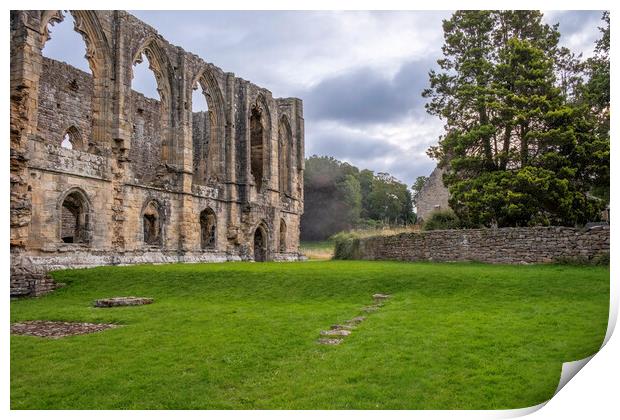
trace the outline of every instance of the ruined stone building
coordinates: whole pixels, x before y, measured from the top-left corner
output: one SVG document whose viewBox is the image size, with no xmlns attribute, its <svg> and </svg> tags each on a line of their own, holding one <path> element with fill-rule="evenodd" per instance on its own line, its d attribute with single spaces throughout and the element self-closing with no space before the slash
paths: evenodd
<svg viewBox="0 0 620 420">
<path fill-rule="evenodd" d="M 442 179 L 446 169 L 436 167 L 433 171 L 420 191 L 416 199 L 417 215 L 418 222 L 422 222 L 428 219 L 428 218 L 433 212 L 441 210 L 447 210 L 450 208 L 448 202 L 450 197 L 448 189 L 445 186 Z"/>
<path fill-rule="evenodd" d="M 10 110 L 11 176 L 11 294 L 36 294 L 52 286 L 44 274 L 51 269 L 118 264 L 244 260 L 299 260 L 299 223 L 303 208 L 304 121 L 301 99 L 275 97 L 267 90 L 235 76 L 166 41 L 156 30 L 124 11 L 12 11 L 11 15 Z M 82 40 L 92 75 L 41 54 L 55 24 L 60 24 L 70 12 Z M 132 89 L 133 65 L 146 58 L 155 77 L 160 100 L 150 99 Z M 197 89 L 205 95 L 208 111 L 192 112 L 192 92 Z"/>
</svg>

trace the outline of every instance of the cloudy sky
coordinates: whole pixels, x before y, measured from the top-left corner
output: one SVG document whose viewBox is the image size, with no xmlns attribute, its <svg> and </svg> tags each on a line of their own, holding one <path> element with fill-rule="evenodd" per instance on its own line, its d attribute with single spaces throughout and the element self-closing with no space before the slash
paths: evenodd
<svg viewBox="0 0 620 420">
<path fill-rule="evenodd" d="M 436 164 L 424 154 L 428 147 L 436 143 L 442 129 L 441 121 L 426 114 L 421 92 L 427 85 L 427 74 L 440 56 L 443 37 L 441 22 L 452 13 L 444 11 L 366 12 L 344 11 L 340 12 L 208 11 L 134 11 L 132 13 L 158 30 L 168 41 L 200 56 L 207 61 L 270 90 L 277 97 L 295 96 L 303 99 L 306 134 L 306 155 L 329 155 L 363 168 L 390 173 L 411 186 L 417 176 L 429 174 Z M 549 23 L 560 23 L 561 43 L 575 51 L 590 56 L 599 33 L 601 11 L 547 11 L 544 19 Z M 62 60 L 88 71 L 80 45 L 71 48 L 71 42 L 80 42 L 68 20 L 52 29 L 52 36 L 43 53 L 47 56 Z M 154 79 L 144 66 L 135 70 L 134 88 L 150 96 L 156 95 Z"/>
</svg>

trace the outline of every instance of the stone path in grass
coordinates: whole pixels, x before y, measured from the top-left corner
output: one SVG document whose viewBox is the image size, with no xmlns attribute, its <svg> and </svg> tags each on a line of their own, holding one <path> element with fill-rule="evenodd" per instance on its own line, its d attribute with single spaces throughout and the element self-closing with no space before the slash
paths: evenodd
<svg viewBox="0 0 620 420">
<path fill-rule="evenodd" d="M 113 328 L 119 327 L 119 325 L 113 324 L 100 324 L 90 323 L 68 322 L 46 321 L 37 320 L 39 321 L 29 321 L 12 324 L 10 329 L 11 334 L 32 336 L 57 339 L 68 336 L 88 334 L 97 332 Z"/>
<path fill-rule="evenodd" d="M 345 337 L 349 336 L 356 327 L 366 319 L 366 316 L 357 316 L 349 320 L 348 320 L 341 324 L 335 324 L 331 326 L 329 330 L 320 331 L 321 338 L 316 341 L 320 344 L 327 345 L 338 345 L 342 343 Z M 384 302 L 390 298 L 390 295 L 384 294 L 373 294 L 373 304 L 362 308 L 361 311 L 367 314 L 375 312 L 382 306 Z"/>
</svg>

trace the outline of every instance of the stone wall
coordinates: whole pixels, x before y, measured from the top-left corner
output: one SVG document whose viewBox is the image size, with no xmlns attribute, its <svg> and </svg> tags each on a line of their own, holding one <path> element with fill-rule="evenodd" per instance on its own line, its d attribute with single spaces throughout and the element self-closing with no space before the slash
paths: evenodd
<svg viewBox="0 0 620 420">
<path fill-rule="evenodd" d="M 443 230 L 356 239 L 351 253 L 354 258 L 368 260 L 437 261 L 477 261 L 491 263 L 546 263 L 558 261 L 588 261 L 608 255 L 610 247 L 610 229 L 605 226 L 596 226 L 589 229 L 583 229 L 564 227 L 540 227 L 456 230 Z"/>
<path fill-rule="evenodd" d="M 86 141 L 91 138 L 92 122 L 91 118 L 93 82 L 90 75 L 67 64 L 43 57 L 43 66 L 39 94 L 38 134 L 51 144 L 60 145 L 64 135 L 70 127 L 75 127 L 78 131 L 81 138 Z M 83 144 L 82 149 L 88 149 L 88 144 Z"/>
<path fill-rule="evenodd" d="M 274 98 L 270 91 L 223 70 L 193 54 L 169 43 L 153 28 L 125 11 L 71 11 L 77 32 L 81 35 L 91 74 L 42 56 L 42 50 L 56 26 L 64 21 L 63 11 L 11 11 L 11 120 L 11 294 L 38 294 L 54 288 L 46 272 L 55 269 L 117 264 L 254 260 L 255 232 L 265 237 L 265 249 L 259 253 L 269 260 L 299 260 L 299 220 L 303 211 L 303 169 L 304 129 L 302 100 L 295 98 Z M 79 201 L 77 219 L 83 222 L 84 240 L 79 243 L 63 243 L 63 202 L 69 195 Z M 159 100 L 150 99 L 132 90 L 133 66 L 146 55 L 160 94 Z M 202 249 L 200 214 L 206 211 L 215 215 L 215 247 Z M 261 114 L 262 145 L 252 157 L 250 117 L 253 111 Z M 145 211 L 148 217 L 156 217 L 160 242 L 147 244 L 144 237 Z M 210 115 L 193 113 L 191 101 L 194 88 L 204 92 Z M 262 178 L 256 181 L 251 172 L 251 160 L 262 161 Z M 70 149 L 60 146 L 67 133 L 72 140 Z M 287 190 L 280 189 L 280 178 L 290 180 Z M 282 175 L 279 161 L 291 162 Z M 64 231 L 70 230 L 71 219 L 66 216 Z M 288 128 L 283 139 L 280 123 Z M 285 149 L 288 156 L 279 156 Z"/>
<path fill-rule="evenodd" d="M 152 182 L 154 177 L 162 163 L 162 133 L 160 107 L 160 102 L 155 99 L 149 98 L 135 91 L 131 91 L 131 101 L 133 121 L 131 144 L 128 155 L 131 162 L 130 168 L 133 173 L 133 179 L 135 182 L 146 183 Z"/>
</svg>

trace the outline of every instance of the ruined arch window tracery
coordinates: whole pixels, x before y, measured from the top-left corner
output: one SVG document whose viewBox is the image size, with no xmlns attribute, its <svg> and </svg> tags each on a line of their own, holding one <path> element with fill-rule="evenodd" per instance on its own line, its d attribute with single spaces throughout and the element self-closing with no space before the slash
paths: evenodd
<svg viewBox="0 0 620 420">
<path fill-rule="evenodd" d="M 193 183 L 200 185 L 212 185 L 222 181 L 226 178 L 225 167 L 225 152 L 226 148 L 225 135 L 225 128 L 227 119 L 225 115 L 225 102 L 218 82 L 210 66 L 203 66 L 194 77 L 191 95 L 191 118 L 193 153 Z"/>
<path fill-rule="evenodd" d="M 191 112 L 193 155 L 193 183 L 200 185 L 206 185 L 211 181 L 216 181 L 219 177 L 219 156 L 217 156 L 217 145 L 222 141 L 218 137 L 218 123 L 215 111 L 209 104 L 213 100 L 207 90 L 200 81 L 196 81 L 192 93 L 192 108 Z"/>
<path fill-rule="evenodd" d="M 98 94 L 103 91 L 101 74 L 104 73 L 101 63 L 106 61 L 100 47 L 101 40 L 97 39 L 91 28 L 97 25 L 96 18 L 85 23 L 84 15 L 88 11 L 44 11 L 41 15 L 41 70 L 39 74 L 38 118 L 37 132 L 40 137 L 50 142 L 67 148 L 78 149 L 92 153 L 98 153 L 101 140 L 102 114 L 101 110 L 105 107 L 104 95 Z M 68 124 L 76 124 L 82 134 L 79 146 L 72 139 L 71 133 L 60 131 Z"/>
<path fill-rule="evenodd" d="M 167 163 L 174 163 L 177 155 L 171 135 L 171 123 L 172 119 L 170 111 L 171 85 L 169 80 L 171 72 L 167 58 L 158 45 L 156 40 L 150 39 L 136 53 L 133 60 L 131 79 L 130 111 L 132 127 L 131 144 L 129 151 L 129 157 L 134 163 L 134 171 L 138 180 L 148 183 L 157 181 L 157 172 Z"/>
<path fill-rule="evenodd" d="M 134 61 L 132 69 L 131 89 L 143 95 L 148 98 L 158 100 L 156 101 L 161 101 L 161 96 L 159 92 L 159 88 L 155 74 L 152 69 L 152 64 L 147 55 L 143 50 Z"/>
<path fill-rule="evenodd" d="M 77 26 L 74 17 L 71 12 L 65 10 L 52 15 L 46 24 L 44 32 L 43 44 L 41 52 L 44 57 L 66 63 L 76 68 L 92 75 L 91 66 L 87 59 L 88 49 L 86 44 L 81 34 L 76 31 Z"/>
<path fill-rule="evenodd" d="M 283 194 L 291 195 L 291 165 L 292 135 L 289 123 L 285 116 L 280 121 L 278 129 L 278 157 L 279 189 L 282 195 Z"/>
<path fill-rule="evenodd" d="M 64 196 L 60 208 L 60 239 L 65 243 L 69 243 L 88 244 L 90 240 L 90 210 L 88 201 L 84 193 L 77 189 L 73 189 Z"/>
<path fill-rule="evenodd" d="M 146 245 L 156 246 L 160 246 L 163 244 L 162 221 L 161 207 L 158 202 L 154 200 L 150 200 L 142 212 L 143 236 L 143 240 Z"/>
<path fill-rule="evenodd" d="M 200 217 L 201 241 L 201 245 L 202 249 L 216 248 L 216 243 L 217 221 L 215 213 L 209 207 L 201 212 Z"/>
</svg>

